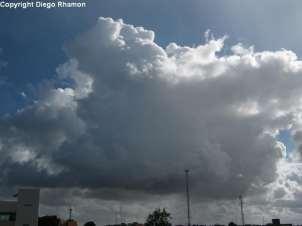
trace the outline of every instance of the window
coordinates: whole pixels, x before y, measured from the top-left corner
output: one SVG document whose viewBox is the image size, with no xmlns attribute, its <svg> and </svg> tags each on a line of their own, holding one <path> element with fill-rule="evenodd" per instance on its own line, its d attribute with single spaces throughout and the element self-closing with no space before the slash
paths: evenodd
<svg viewBox="0 0 302 226">
<path fill-rule="evenodd" d="M 30 204 L 24 204 L 25 207 L 32 207 L 34 205 Z"/>
<path fill-rule="evenodd" d="M 16 219 L 16 213 L 8 212 L 0 212 L 0 221 L 15 221 Z"/>
</svg>

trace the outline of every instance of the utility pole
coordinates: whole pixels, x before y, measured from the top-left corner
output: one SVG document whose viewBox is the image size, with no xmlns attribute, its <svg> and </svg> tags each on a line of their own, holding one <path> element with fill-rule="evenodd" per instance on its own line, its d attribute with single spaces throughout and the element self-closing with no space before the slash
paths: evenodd
<svg viewBox="0 0 302 226">
<path fill-rule="evenodd" d="M 189 226 L 191 225 L 190 218 L 190 200 L 189 185 L 189 171 L 187 168 L 185 171 L 186 190 L 187 204 L 187 225 Z"/>
<path fill-rule="evenodd" d="M 69 216 L 68 220 L 71 221 L 72 217 L 72 208 L 70 206 L 68 210 L 69 212 Z"/>
<path fill-rule="evenodd" d="M 119 209 L 120 215 L 120 222 L 121 224 L 124 223 L 123 220 L 122 211 L 122 207 L 120 203 L 120 211 Z"/>
<path fill-rule="evenodd" d="M 114 210 L 115 224 L 116 226 L 118 223 L 118 216 L 117 211 Z"/>
<path fill-rule="evenodd" d="M 72 213 L 72 209 L 70 207 L 69 209 L 69 220 L 71 220 Z"/>
<path fill-rule="evenodd" d="M 245 226 L 244 212 L 243 209 L 243 198 L 241 194 L 239 197 L 240 202 L 241 214 L 242 226 Z"/>
</svg>

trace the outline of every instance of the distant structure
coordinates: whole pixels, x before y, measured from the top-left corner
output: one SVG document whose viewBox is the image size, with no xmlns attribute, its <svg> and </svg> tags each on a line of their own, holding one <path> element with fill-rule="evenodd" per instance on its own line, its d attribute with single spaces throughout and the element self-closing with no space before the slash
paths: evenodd
<svg viewBox="0 0 302 226">
<path fill-rule="evenodd" d="M 245 221 L 243 207 L 243 198 L 241 194 L 239 197 L 240 203 L 241 215 L 242 225 L 245 226 Z"/>
<path fill-rule="evenodd" d="M 78 226 L 78 225 L 77 221 L 76 221 L 72 219 L 71 220 L 69 219 L 65 221 L 62 223 L 62 226 Z"/>
<path fill-rule="evenodd" d="M 78 224 L 75 220 L 71 219 L 65 220 L 65 221 L 56 216 L 42 216 L 44 217 L 39 217 L 38 224 L 38 226 L 77 226 Z"/>
<path fill-rule="evenodd" d="M 62 220 L 56 216 L 42 216 L 44 217 L 39 217 L 38 222 L 38 226 L 62 226 Z"/>
<path fill-rule="evenodd" d="M 72 217 L 72 210 L 71 206 L 68 210 L 69 212 L 69 216 L 68 220 L 64 221 L 63 220 L 62 226 L 76 226 L 78 225 L 77 221 L 73 220 Z"/>
<path fill-rule="evenodd" d="M 272 223 L 266 224 L 268 226 L 292 226 L 292 224 L 280 224 L 280 219 L 272 219 Z"/>
<path fill-rule="evenodd" d="M 280 219 L 272 219 L 272 225 L 280 225 Z"/>
<path fill-rule="evenodd" d="M 39 204 L 39 189 L 29 188 L 24 188 L 19 190 L 15 197 L 17 197 L 17 201 L 0 201 L 0 226 L 38 226 Z"/>
</svg>

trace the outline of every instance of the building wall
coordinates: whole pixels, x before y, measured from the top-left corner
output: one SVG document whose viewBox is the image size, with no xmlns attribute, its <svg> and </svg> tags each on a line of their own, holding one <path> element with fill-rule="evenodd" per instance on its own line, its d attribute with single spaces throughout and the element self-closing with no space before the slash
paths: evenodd
<svg viewBox="0 0 302 226">
<path fill-rule="evenodd" d="M 1 222 L 0 220 L 0 226 L 15 226 L 15 222 Z"/>
<path fill-rule="evenodd" d="M 39 205 L 39 189 L 20 189 L 18 192 L 18 198 L 16 214 L 16 222 L 15 226 L 38 226 Z"/>
<path fill-rule="evenodd" d="M 3 212 L 16 212 L 17 206 L 17 202 L 15 201 L 0 201 L 0 213 Z"/>
<path fill-rule="evenodd" d="M 14 226 L 16 217 L 17 202 L 15 201 L 0 201 L 0 226 Z"/>
</svg>

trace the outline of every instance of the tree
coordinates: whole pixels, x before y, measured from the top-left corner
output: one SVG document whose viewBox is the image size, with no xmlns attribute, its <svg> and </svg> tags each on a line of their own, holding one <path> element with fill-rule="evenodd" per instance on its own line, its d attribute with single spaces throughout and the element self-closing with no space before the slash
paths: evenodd
<svg viewBox="0 0 302 226">
<path fill-rule="evenodd" d="M 238 226 L 233 222 L 231 222 L 227 225 L 230 226 Z"/>
<path fill-rule="evenodd" d="M 159 207 L 159 209 L 155 209 L 153 213 L 148 216 L 146 221 L 145 226 L 171 226 L 171 223 L 169 221 L 171 218 L 170 213 L 168 213 L 165 209 L 161 210 Z"/>
<path fill-rule="evenodd" d="M 96 226 L 96 224 L 92 221 L 88 221 L 90 222 L 87 222 L 83 225 L 86 226 Z"/>
</svg>

